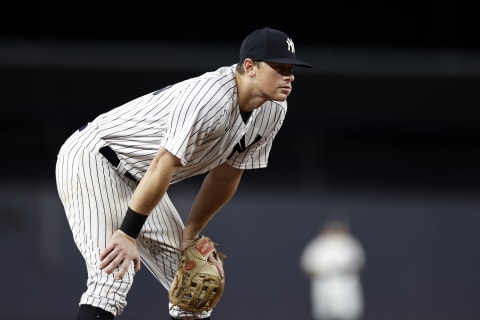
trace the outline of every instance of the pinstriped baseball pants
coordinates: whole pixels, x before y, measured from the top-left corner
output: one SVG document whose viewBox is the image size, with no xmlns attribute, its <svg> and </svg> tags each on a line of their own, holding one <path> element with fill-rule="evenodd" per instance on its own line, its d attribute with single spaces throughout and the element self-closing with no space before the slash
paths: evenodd
<svg viewBox="0 0 480 320">
<path fill-rule="evenodd" d="M 126 297 L 133 283 L 134 275 L 133 262 L 122 280 L 114 281 L 114 274 L 107 274 L 98 268 L 100 252 L 106 247 L 110 235 L 119 228 L 136 185 L 134 181 L 122 175 L 124 169 L 113 167 L 98 151 L 105 143 L 88 129 L 77 131 L 66 140 L 59 151 L 55 170 L 58 193 L 66 214 L 67 220 L 72 232 L 74 241 L 85 261 L 88 273 L 87 288 L 81 296 L 80 303 L 99 307 L 116 315 L 120 315 L 127 304 Z M 174 277 L 180 256 L 179 246 L 184 225 L 180 216 L 166 193 L 158 206 L 152 211 L 137 239 L 138 247 L 143 264 L 165 288 L 169 289 Z"/>
</svg>

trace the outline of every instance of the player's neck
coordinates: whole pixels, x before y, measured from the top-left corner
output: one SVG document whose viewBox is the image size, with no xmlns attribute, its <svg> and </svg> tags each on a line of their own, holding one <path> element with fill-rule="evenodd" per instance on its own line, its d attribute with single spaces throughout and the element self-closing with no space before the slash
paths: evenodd
<svg viewBox="0 0 480 320">
<path fill-rule="evenodd" d="M 239 74 L 237 71 L 235 74 L 235 78 L 237 86 L 237 92 L 239 108 L 241 113 L 249 113 L 255 109 L 261 106 L 266 100 L 262 98 L 258 95 L 256 95 L 256 89 L 251 80 L 248 76 Z"/>
</svg>

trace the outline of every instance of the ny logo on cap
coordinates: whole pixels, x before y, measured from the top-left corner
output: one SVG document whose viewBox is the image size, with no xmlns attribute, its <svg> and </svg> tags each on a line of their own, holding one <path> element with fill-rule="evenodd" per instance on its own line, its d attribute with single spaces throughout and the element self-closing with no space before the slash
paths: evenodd
<svg viewBox="0 0 480 320">
<path fill-rule="evenodd" d="M 288 51 L 293 52 L 291 53 L 295 53 L 295 50 L 293 40 L 291 38 L 287 38 L 286 42 L 287 42 L 288 47 Z"/>
</svg>

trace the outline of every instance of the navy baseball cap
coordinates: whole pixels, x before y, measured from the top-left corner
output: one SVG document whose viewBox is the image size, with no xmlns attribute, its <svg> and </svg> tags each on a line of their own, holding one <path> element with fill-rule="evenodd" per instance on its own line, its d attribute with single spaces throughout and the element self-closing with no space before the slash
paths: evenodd
<svg viewBox="0 0 480 320">
<path fill-rule="evenodd" d="M 240 50 L 240 61 L 243 62 L 247 57 L 255 61 L 261 61 L 285 64 L 290 64 L 301 67 L 313 68 L 313 66 L 296 58 L 295 53 L 295 49 L 293 41 L 288 35 L 281 31 L 267 27 L 256 30 L 249 34 L 243 41 Z"/>
</svg>

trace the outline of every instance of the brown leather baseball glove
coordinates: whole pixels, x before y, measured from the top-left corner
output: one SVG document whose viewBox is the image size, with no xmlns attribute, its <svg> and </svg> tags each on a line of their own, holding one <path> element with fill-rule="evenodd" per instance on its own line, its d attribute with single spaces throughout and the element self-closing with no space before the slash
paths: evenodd
<svg viewBox="0 0 480 320">
<path fill-rule="evenodd" d="M 171 287 L 169 291 L 169 300 L 173 306 L 177 306 L 187 311 L 194 312 L 208 311 L 214 308 L 218 303 L 223 293 L 225 285 L 225 280 L 220 274 L 216 266 L 207 260 L 212 254 L 223 264 L 223 259 L 227 257 L 216 250 L 215 245 L 208 237 L 203 236 L 198 239 L 189 247 L 184 250 L 174 279 Z"/>
</svg>

